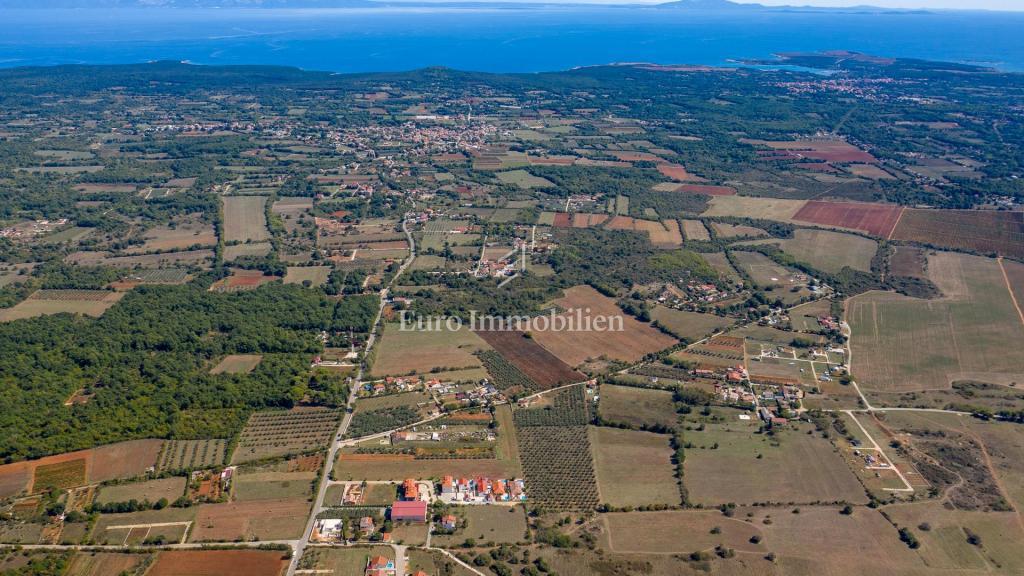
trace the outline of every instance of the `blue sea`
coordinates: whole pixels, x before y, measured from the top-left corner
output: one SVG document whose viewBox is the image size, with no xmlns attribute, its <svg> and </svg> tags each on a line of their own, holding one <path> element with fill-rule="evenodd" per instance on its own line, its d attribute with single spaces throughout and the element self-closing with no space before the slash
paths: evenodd
<svg viewBox="0 0 1024 576">
<path fill-rule="evenodd" d="M 102 64 L 179 60 L 202 64 L 272 64 L 339 72 L 397 71 L 432 66 L 491 72 L 538 72 L 609 63 L 638 61 L 672 64 L 734 65 L 737 59 L 770 57 L 773 53 L 843 49 L 882 55 L 982 64 L 1012 71 L 1024 71 L 1024 13 L 946 12 L 883 13 L 738 11 L 710 12 L 644 7 L 553 6 L 516 8 L 395 7 L 356 9 L 239 9 L 0 10 L 0 67 L 75 63 Z"/>
</svg>

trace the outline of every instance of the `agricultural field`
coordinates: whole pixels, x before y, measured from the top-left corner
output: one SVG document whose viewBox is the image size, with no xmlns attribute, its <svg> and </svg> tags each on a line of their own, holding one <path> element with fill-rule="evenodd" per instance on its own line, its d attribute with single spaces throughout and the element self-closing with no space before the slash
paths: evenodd
<svg viewBox="0 0 1024 576">
<path fill-rule="evenodd" d="M 265 215 L 267 196 L 226 196 L 222 198 L 224 217 L 224 242 L 262 242 L 270 238 Z"/>
<path fill-rule="evenodd" d="M 945 296 L 938 300 L 920 300 L 894 294 L 872 292 L 852 298 L 847 305 L 847 317 L 852 329 L 852 370 L 862 388 L 886 392 L 902 392 L 933 389 L 948 389 L 955 380 L 973 380 L 1003 385 L 1024 381 L 1024 356 L 1016 343 L 1024 340 L 1024 323 L 1016 310 L 999 263 L 993 259 L 950 253 L 938 253 L 928 258 L 928 274 Z"/>
<path fill-rule="evenodd" d="M 668 391 L 607 384 L 602 384 L 599 391 L 600 397 L 598 413 L 602 420 L 616 424 L 625 424 L 634 428 L 657 426 L 675 427 L 678 418 L 672 392 Z"/>
<path fill-rule="evenodd" d="M 599 496 L 587 428 L 583 426 L 516 426 L 516 432 L 521 452 L 527 488 L 530 501 L 551 510 L 588 510 L 598 506 Z"/>
<path fill-rule="evenodd" d="M 524 170 L 511 170 L 513 171 L 500 172 L 495 175 L 502 183 L 514 185 L 524 189 L 553 187 L 555 185 L 545 178 L 535 176 Z"/>
<path fill-rule="evenodd" d="M 493 350 L 486 350 L 479 353 L 478 355 L 490 379 L 497 388 L 507 394 L 513 395 L 520 392 L 529 391 L 538 391 L 539 387 L 536 383 L 514 365 L 504 359 L 501 354 Z"/>
<path fill-rule="evenodd" d="M 522 506 L 486 505 L 482 506 L 466 506 L 458 507 L 456 511 L 458 516 L 466 521 L 466 527 L 458 530 L 454 535 L 437 535 L 431 540 L 442 546 L 458 546 L 467 538 L 471 538 L 481 543 L 493 542 L 498 545 L 505 544 L 513 544 L 524 541 L 527 530 L 526 512 Z"/>
<path fill-rule="evenodd" d="M 436 369 L 447 369 L 480 368 L 481 362 L 473 353 L 488 349 L 488 344 L 468 328 L 463 328 L 453 331 L 445 329 L 440 331 L 420 330 L 401 330 L 398 323 L 390 323 L 385 326 L 371 369 L 374 375 L 380 377 L 390 375 L 427 374 Z"/>
<path fill-rule="evenodd" d="M 567 311 L 562 315 L 568 319 L 577 319 L 576 310 L 583 311 L 584 322 L 588 318 L 604 317 L 610 319 L 622 318 L 621 332 L 616 325 L 613 330 L 603 332 L 596 330 L 535 331 L 532 335 L 535 341 L 568 365 L 577 366 L 592 358 L 604 357 L 627 362 L 634 362 L 646 355 L 674 345 L 676 340 L 649 325 L 645 324 L 626 314 L 610 299 L 589 286 L 578 286 L 566 290 L 564 297 L 555 300 L 556 304 Z"/>
<path fill-rule="evenodd" d="M 288 560 L 280 551 L 248 550 L 175 550 L 158 552 L 156 561 L 146 573 L 149 576 L 279 576 L 287 566 Z"/>
<path fill-rule="evenodd" d="M 492 347 L 510 364 L 516 368 L 542 389 L 550 388 L 558 385 L 582 381 L 586 376 L 574 370 L 567 364 L 537 343 L 536 338 L 528 338 L 521 332 L 507 331 L 478 331 L 477 334 Z"/>
<path fill-rule="evenodd" d="M 331 271 L 331 267 L 327 266 L 288 266 L 286 275 L 283 280 L 285 284 L 301 284 L 306 285 L 307 281 L 313 287 L 324 285 L 328 280 L 329 275 Z"/>
<path fill-rule="evenodd" d="M 672 460 L 674 451 L 670 444 L 671 436 L 638 431 L 593 426 L 588 428 L 594 459 L 594 466 L 601 502 L 615 507 L 636 507 L 650 505 L 678 505 L 681 498 L 675 477 L 675 472 Z"/>
<path fill-rule="evenodd" d="M 711 239 L 710 233 L 702 221 L 698 220 L 681 220 L 682 228 L 682 233 L 686 240 L 699 241 L 707 241 Z"/>
<path fill-rule="evenodd" d="M 927 253 L 923 249 L 910 246 L 896 246 L 888 262 L 889 271 L 892 275 L 917 278 L 927 278 Z"/>
<path fill-rule="evenodd" d="M 77 480 L 81 484 L 102 482 L 122 478 L 130 478 L 142 475 L 156 462 L 162 440 L 137 440 L 106 445 L 92 449 L 45 457 L 37 460 L 17 462 L 0 466 L 0 498 L 12 497 L 23 491 L 32 493 L 42 486 L 38 481 L 41 467 L 43 482 L 57 482 L 63 485 Z M 80 471 L 83 467 L 85 474 L 83 478 Z"/>
<path fill-rule="evenodd" d="M 311 570 L 323 570 L 327 573 L 342 575 L 362 575 L 370 557 L 381 556 L 394 560 L 394 549 L 390 546 L 351 546 L 342 548 L 308 548 L 300 561 L 300 568 Z"/>
<path fill-rule="evenodd" d="M 232 465 L 266 458 L 288 455 L 317 449 L 326 445 L 337 429 L 340 415 L 340 411 L 316 408 L 297 408 L 290 410 L 278 410 L 253 413 L 242 431 L 231 459 Z"/>
<path fill-rule="evenodd" d="M 864 490 L 845 462 L 827 440 L 815 435 L 807 435 L 807 425 L 794 424 L 771 438 L 758 434 L 758 421 L 754 418 L 745 421 L 737 419 L 741 411 L 720 409 L 713 412 L 722 419 L 705 422 L 705 430 L 686 432 L 685 439 L 693 447 L 686 450 L 684 482 L 691 502 L 707 505 L 718 505 L 731 502 L 737 503 L 843 501 L 855 503 L 867 503 Z M 789 478 L 788 482 L 771 482 L 764 479 Z"/>
<path fill-rule="evenodd" d="M 733 319 L 710 314 L 677 310 L 660 305 L 656 305 L 650 316 L 658 325 L 672 334 L 678 339 L 688 341 L 696 341 L 729 326 L 735 323 Z"/>
<path fill-rule="evenodd" d="M 46 315 L 65 313 L 95 317 L 100 316 L 123 297 L 125 293 L 102 290 L 39 290 L 11 308 L 5 309 L 0 309 L 0 323 Z"/>
<path fill-rule="evenodd" d="M 794 220 L 827 226 L 859 230 L 883 238 L 890 238 L 896 225 L 901 219 L 901 214 L 905 209 L 897 205 L 844 202 L 834 202 L 813 200 L 808 202 L 793 216 Z"/>
<path fill-rule="evenodd" d="M 750 538 L 763 535 L 763 529 L 756 524 L 742 519 L 725 517 L 717 510 L 680 510 L 668 511 L 611 513 L 601 516 L 605 534 L 605 544 L 610 552 L 621 553 L 651 554 L 688 553 L 697 550 L 709 550 L 718 545 L 728 546 L 738 551 L 766 553 L 768 549 L 765 545 L 752 543 Z M 718 527 L 717 534 L 712 530 Z"/>
<path fill-rule="evenodd" d="M 708 209 L 701 215 L 708 217 L 749 217 L 754 214 L 759 218 L 784 222 L 793 222 L 795 215 L 808 203 L 804 200 L 739 196 L 718 196 L 711 199 Z"/>
<path fill-rule="evenodd" d="M 161 447 L 157 465 L 158 471 L 166 471 L 207 468 L 222 465 L 226 455 L 227 439 L 210 439 L 206 440 L 166 440 Z"/>
<path fill-rule="evenodd" d="M 100 545 L 123 545 L 127 544 L 140 545 L 146 538 L 163 536 L 167 542 L 182 542 L 195 517 L 195 509 L 167 507 L 161 510 L 151 510 L 128 513 L 101 514 L 88 537 Z"/>
<path fill-rule="evenodd" d="M 311 506 L 306 497 L 269 500 L 264 499 L 212 504 L 202 504 L 197 508 L 194 526 L 189 535 L 189 542 L 207 542 L 243 540 L 285 540 L 301 537 Z"/>
<path fill-rule="evenodd" d="M 739 225 L 722 222 L 711 222 L 710 226 L 714 233 L 715 237 L 720 239 L 755 238 L 766 236 L 767 232 L 759 228 L 745 225 Z"/>
<path fill-rule="evenodd" d="M 133 573 L 149 556 L 145 554 L 140 554 L 109 552 L 81 552 L 73 555 L 68 565 L 66 576 L 103 576 L 115 574 Z"/>
<path fill-rule="evenodd" d="M 101 487 L 96 496 L 95 501 L 100 504 L 122 502 L 127 502 L 131 500 L 156 502 L 162 499 L 172 502 L 184 494 L 187 481 L 186 477 L 170 477 L 161 479 L 130 483 L 110 485 Z"/>
<path fill-rule="evenodd" d="M 919 242 L 954 249 L 969 250 L 984 254 L 994 253 L 1020 259 L 1024 257 L 1024 213 L 988 211 L 906 209 L 892 233 L 892 239 Z"/>
<path fill-rule="evenodd" d="M 282 471 L 258 471 L 254 472 L 241 472 L 236 476 L 233 490 L 235 499 L 240 502 L 264 500 L 280 500 L 298 498 L 307 498 L 311 496 L 314 481 L 317 477 L 317 471 L 286 472 Z"/>
<path fill-rule="evenodd" d="M 805 229 L 796 229 L 792 239 L 775 239 L 764 242 L 778 245 L 783 251 L 792 256 L 798 261 L 811 265 L 815 269 L 834 274 L 846 267 L 865 272 L 870 272 L 872 259 L 878 248 L 878 243 L 873 240 L 860 236 L 823 230 Z"/>
<path fill-rule="evenodd" d="M 225 356 L 210 370 L 210 374 L 235 374 L 252 372 L 259 364 L 262 360 L 262 356 L 254 354 L 238 354 Z"/>
<path fill-rule="evenodd" d="M 213 225 L 194 218 L 175 222 L 173 226 L 159 226 L 146 231 L 143 236 L 144 243 L 128 251 L 132 253 L 144 253 L 158 251 L 185 250 L 195 247 L 209 247 L 217 244 L 217 238 Z"/>
</svg>

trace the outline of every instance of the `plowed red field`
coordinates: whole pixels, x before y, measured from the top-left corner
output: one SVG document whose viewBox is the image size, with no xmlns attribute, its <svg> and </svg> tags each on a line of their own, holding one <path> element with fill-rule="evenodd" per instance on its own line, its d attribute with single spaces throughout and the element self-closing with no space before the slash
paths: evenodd
<svg viewBox="0 0 1024 576">
<path fill-rule="evenodd" d="M 845 202 L 809 201 L 793 216 L 795 220 L 830 226 L 836 226 L 863 231 L 884 238 L 888 238 L 897 222 L 903 209 L 898 205 Z"/>
</svg>

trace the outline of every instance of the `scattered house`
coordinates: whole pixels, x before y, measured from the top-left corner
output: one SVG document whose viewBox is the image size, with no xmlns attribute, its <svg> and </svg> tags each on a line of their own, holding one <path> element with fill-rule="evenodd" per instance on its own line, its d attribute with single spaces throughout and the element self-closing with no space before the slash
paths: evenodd
<svg viewBox="0 0 1024 576">
<path fill-rule="evenodd" d="M 441 484 L 441 494 L 454 494 L 456 490 L 454 480 L 452 476 L 448 475 L 442 477 Z"/>
<path fill-rule="evenodd" d="M 316 522 L 312 536 L 314 540 L 326 541 L 329 540 L 338 541 L 344 539 L 343 525 L 344 526 L 343 520 L 339 519 L 323 519 Z"/>
<path fill-rule="evenodd" d="M 376 529 L 374 521 L 372 517 L 368 516 L 363 516 L 365 517 L 360 518 L 359 525 L 359 531 L 365 535 L 372 534 Z"/>
<path fill-rule="evenodd" d="M 458 524 L 458 520 L 456 516 L 450 514 L 445 516 L 441 520 L 441 525 L 444 530 L 452 531 L 456 529 Z"/>
<path fill-rule="evenodd" d="M 370 558 L 365 569 L 364 576 L 397 576 L 397 572 L 394 561 L 382 556 L 375 556 Z"/>
<path fill-rule="evenodd" d="M 426 522 L 427 514 L 427 502 L 416 500 L 418 501 L 397 501 L 393 503 L 390 512 L 390 517 L 393 522 L 406 521 L 411 522 L 422 523 Z"/>
<path fill-rule="evenodd" d="M 393 539 L 392 537 L 392 533 L 388 532 L 382 532 L 381 535 L 381 542 L 387 544 L 388 544 L 392 543 Z"/>
</svg>

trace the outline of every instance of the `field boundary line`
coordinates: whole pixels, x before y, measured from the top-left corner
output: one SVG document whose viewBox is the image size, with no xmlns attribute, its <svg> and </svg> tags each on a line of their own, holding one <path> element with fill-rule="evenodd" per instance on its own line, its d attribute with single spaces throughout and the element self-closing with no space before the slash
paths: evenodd
<svg viewBox="0 0 1024 576">
<path fill-rule="evenodd" d="M 891 240 L 895 231 L 896 230 L 901 219 L 907 208 L 903 206 L 898 213 L 897 218 L 889 232 L 887 236 L 886 235 L 886 240 Z"/>
<path fill-rule="evenodd" d="M 1017 300 L 1003 263 L 1003 259 L 1001 256 L 996 259 L 1001 271 L 1012 302 L 1023 325 L 1024 323 L 1024 314 Z"/>
</svg>

